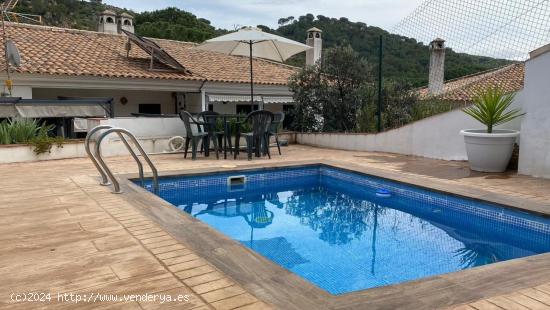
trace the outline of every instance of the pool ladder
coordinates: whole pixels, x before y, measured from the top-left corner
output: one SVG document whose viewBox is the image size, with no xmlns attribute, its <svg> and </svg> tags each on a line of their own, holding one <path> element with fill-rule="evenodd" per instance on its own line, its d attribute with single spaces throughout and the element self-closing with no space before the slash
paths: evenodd
<svg viewBox="0 0 550 310">
<path fill-rule="evenodd" d="M 103 159 L 101 153 L 101 143 L 107 136 L 113 133 L 116 133 L 138 165 L 139 175 L 141 183 L 143 186 L 144 180 L 143 164 L 129 143 L 126 137 L 130 139 L 150 168 L 153 175 L 153 190 L 156 194 L 159 188 L 158 181 L 158 171 L 137 139 L 131 132 L 123 128 L 119 128 L 108 125 L 100 125 L 91 129 L 88 133 L 85 139 L 85 149 L 87 154 L 99 172 L 102 180 L 101 180 L 100 185 L 107 186 L 112 184 L 114 187 L 113 193 L 117 194 L 122 193 L 119 183 Z M 95 133 L 101 130 L 105 130 L 96 141 L 94 151 L 93 153 L 90 147 L 90 143 Z"/>
</svg>

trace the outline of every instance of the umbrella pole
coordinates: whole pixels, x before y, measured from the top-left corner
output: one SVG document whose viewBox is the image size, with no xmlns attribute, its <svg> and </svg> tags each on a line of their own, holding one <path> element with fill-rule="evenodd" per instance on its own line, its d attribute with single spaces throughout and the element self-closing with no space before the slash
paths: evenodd
<svg viewBox="0 0 550 310">
<path fill-rule="evenodd" d="M 251 110 L 254 111 L 254 95 L 253 76 L 253 61 L 252 57 L 253 53 L 252 47 L 253 43 L 252 41 L 249 41 L 249 45 L 250 57 L 249 56 L 250 64 L 250 81 L 251 99 Z"/>
</svg>

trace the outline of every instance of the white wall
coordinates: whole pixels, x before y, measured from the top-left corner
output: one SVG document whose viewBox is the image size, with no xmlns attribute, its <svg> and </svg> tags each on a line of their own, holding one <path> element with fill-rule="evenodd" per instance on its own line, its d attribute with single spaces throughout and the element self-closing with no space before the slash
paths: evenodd
<svg viewBox="0 0 550 310">
<path fill-rule="evenodd" d="M 176 113 L 175 102 L 171 92 L 163 91 L 147 91 L 125 90 L 88 89 L 68 89 L 46 88 L 33 88 L 32 93 L 33 99 L 57 99 L 58 96 L 77 97 L 113 97 L 115 104 L 115 114 L 117 117 L 122 116 L 129 116 L 133 113 L 139 113 L 139 104 L 153 103 L 154 104 L 161 104 L 161 113 L 166 114 L 172 114 Z M 128 101 L 127 105 L 122 105 L 119 100 L 123 97 L 127 97 Z"/>
<path fill-rule="evenodd" d="M 540 177 L 550 178 L 550 46 L 546 46 L 539 50 L 536 57 L 532 58 L 526 62 L 525 75 L 525 85 L 524 89 L 525 103 L 524 110 L 526 113 L 521 128 L 521 140 L 518 173 Z"/>
<path fill-rule="evenodd" d="M 87 157 L 83 141 L 75 142 L 70 142 L 63 144 L 63 147 L 59 148 L 54 144 L 51 149 L 51 153 L 44 153 L 37 156 L 34 152 L 34 147 L 30 145 L 0 145 L 0 164 L 8 163 L 29 162 L 58 159 L 79 158 Z M 113 156 L 130 156 L 124 144 L 118 139 L 103 141 L 101 148 L 102 155 L 106 157 Z M 170 152 L 167 148 L 167 138 L 145 138 L 139 140 L 146 153 L 150 154 Z M 92 149 L 96 146 L 92 141 L 91 147 Z"/>
<path fill-rule="evenodd" d="M 32 91 L 32 87 L 28 86 L 17 85 L 12 87 L 12 96 L 15 97 L 20 97 L 23 99 L 32 99 L 33 92 Z"/>
<path fill-rule="evenodd" d="M 142 117 L 118 117 L 116 118 L 100 120 L 100 125 L 109 125 L 126 129 L 133 133 L 137 138 L 158 138 L 160 137 L 167 138 L 175 136 L 185 136 L 185 129 L 183 121 L 178 117 L 164 118 Z"/>
<path fill-rule="evenodd" d="M 452 111 L 433 116 L 396 129 L 377 134 L 345 134 L 339 133 L 297 134 L 297 143 L 302 144 L 338 149 L 362 151 L 372 151 L 396 153 L 400 154 L 420 156 L 429 158 L 449 160 L 467 160 L 463 137 L 459 134 L 460 130 L 465 129 L 483 128 L 481 124 L 474 120 L 459 109 Z M 520 119 L 498 128 L 514 129 L 519 130 Z M 518 93 L 514 106 L 520 107 L 523 101 L 522 94 Z"/>
</svg>

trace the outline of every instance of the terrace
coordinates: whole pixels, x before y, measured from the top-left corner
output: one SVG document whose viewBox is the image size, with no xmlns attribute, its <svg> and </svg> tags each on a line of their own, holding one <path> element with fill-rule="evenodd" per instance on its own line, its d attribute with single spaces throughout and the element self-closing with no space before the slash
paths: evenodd
<svg viewBox="0 0 550 310">
<path fill-rule="evenodd" d="M 432 30 L 421 35 L 409 32 L 434 27 L 421 23 L 441 20 L 419 9 L 390 33 L 364 40 L 368 45 L 333 46 L 323 51 L 323 39 L 333 44 L 339 26 L 325 33 L 317 27 L 306 27 L 305 45 L 250 26 L 198 44 L 167 39 L 146 38 L 134 33 L 133 17 L 108 10 L 99 13 L 98 32 L 4 22 L 6 58 L 5 87 L 0 103 L 0 169 L 3 182 L 0 192 L 0 233 L 1 309 L 38 308 L 156 309 L 550 309 L 550 170 L 549 151 L 550 46 L 546 32 L 523 34 L 516 20 L 539 20 L 525 24 L 549 24 L 537 8 L 542 2 L 504 24 L 519 30 L 514 33 L 494 21 L 494 7 L 456 5 L 456 10 L 486 13 L 490 32 L 501 27 L 499 49 L 490 40 L 477 42 L 474 50 L 461 49 L 462 37 L 477 38 L 460 17 L 461 27 L 441 36 Z M 349 33 L 368 33 L 374 27 L 320 16 L 310 22 L 351 25 Z M 304 69 L 283 63 L 298 52 L 306 52 Z M 130 138 L 147 163 L 144 179 L 139 159 L 123 136 Z M 429 54 L 425 80 L 416 73 Z M 405 72 L 405 61 L 411 61 L 412 72 Z M 501 48 L 514 54 L 499 55 Z M 444 7 L 438 10 L 457 17 Z"/>
<path fill-rule="evenodd" d="M 265 308 L 298 309 L 376 308 L 430 309 L 437 308 L 478 309 L 547 309 L 550 301 L 550 262 L 547 253 L 405 283 L 338 296 L 313 288 L 302 279 L 248 250 L 160 200 L 124 180 L 135 175 L 135 165 L 129 157 L 113 157 L 108 159 L 111 166 L 120 176 L 125 194 L 114 196 L 109 188 L 98 186 L 98 174 L 88 159 L 84 158 L 0 165 L 4 181 L 0 194 L 2 217 L 2 254 L 0 261 L 3 277 L 0 290 L 3 297 L 12 293 L 51 292 L 53 300 L 46 305 L 52 308 L 74 308 L 74 303 L 57 301 L 57 293 L 73 292 L 81 294 L 152 294 L 189 295 L 188 301 L 177 303 L 140 302 L 132 301 L 80 303 L 79 308 L 103 307 L 100 309 L 150 309 L 179 307 L 185 309 L 261 309 Z M 324 162 L 333 165 L 469 197 L 486 200 L 549 215 L 550 196 L 547 191 L 550 181 L 511 173 L 493 174 L 471 172 L 465 162 L 451 162 L 384 153 L 345 151 L 292 145 L 285 149 L 282 156 L 274 155 L 272 160 L 216 160 L 201 158 L 197 161 L 183 160 L 183 154 L 159 155 L 150 156 L 163 176 L 172 173 L 190 173 Z M 8 309 L 22 307 L 26 309 L 44 307 L 44 303 L 38 302 L 21 304 L 2 297 L 0 307 Z"/>
</svg>

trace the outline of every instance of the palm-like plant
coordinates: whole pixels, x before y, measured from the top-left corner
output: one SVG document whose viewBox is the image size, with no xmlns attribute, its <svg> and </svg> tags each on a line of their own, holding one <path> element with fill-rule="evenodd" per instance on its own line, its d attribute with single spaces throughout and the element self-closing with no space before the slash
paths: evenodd
<svg viewBox="0 0 550 310">
<path fill-rule="evenodd" d="M 507 110 L 515 99 L 515 93 L 505 93 L 502 89 L 497 86 L 486 89 L 488 90 L 478 92 L 474 98 L 474 103 L 473 105 L 463 109 L 464 112 L 483 124 L 487 126 L 487 133 L 492 133 L 495 126 L 508 122 L 525 114 L 518 109 Z"/>
</svg>

